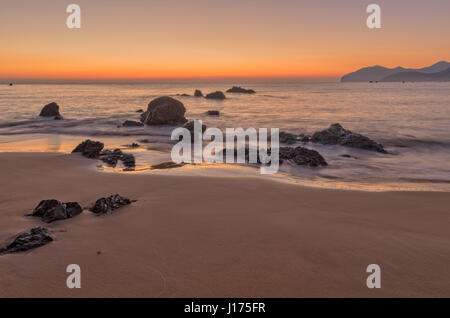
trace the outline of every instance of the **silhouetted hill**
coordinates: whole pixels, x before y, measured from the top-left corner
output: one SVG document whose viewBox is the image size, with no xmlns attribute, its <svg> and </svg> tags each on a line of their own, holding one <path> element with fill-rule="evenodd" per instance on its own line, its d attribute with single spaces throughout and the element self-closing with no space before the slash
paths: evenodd
<svg viewBox="0 0 450 318">
<path fill-rule="evenodd" d="M 413 71 L 401 72 L 390 75 L 381 80 L 383 82 L 398 82 L 402 81 L 409 82 L 417 82 L 440 81 L 450 81 L 450 67 L 444 71 L 435 73 L 429 73 Z"/>
<path fill-rule="evenodd" d="M 428 74 L 441 72 L 447 70 L 450 66 L 450 62 L 442 61 L 437 63 L 430 66 L 418 69 L 408 69 L 401 67 L 392 68 L 388 68 L 380 66 L 375 66 L 363 68 L 359 70 L 345 75 L 341 78 L 341 82 L 362 82 L 377 81 L 381 81 L 390 76 L 398 73 L 411 72 L 416 72 Z"/>
</svg>

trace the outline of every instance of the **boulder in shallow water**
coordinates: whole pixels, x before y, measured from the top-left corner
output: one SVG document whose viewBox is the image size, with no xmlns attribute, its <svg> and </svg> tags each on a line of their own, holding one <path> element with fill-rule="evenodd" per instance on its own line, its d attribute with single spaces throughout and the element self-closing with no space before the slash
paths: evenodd
<svg viewBox="0 0 450 318">
<path fill-rule="evenodd" d="M 196 97 L 203 97 L 203 93 L 199 90 L 197 90 L 199 89 L 195 90 L 194 95 Z"/>
<path fill-rule="evenodd" d="M 303 165 L 312 167 L 325 166 L 328 164 L 323 157 L 317 151 L 301 147 L 291 148 L 293 147 L 280 147 L 279 151 L 279 155 L 281 160 L 287 160 L 295 163 L 298 165 Z"/>
<path fill-rule="evenodd" d="M 217 91 L 206 95 L 205 99 L 206 98 L 208 99 L 212 99 L 221 100 L 226 99 L 226 97 L 224 93 L 220 91 Z"/>
<path fill-rule="evenodd" d="M 225 92 L 230 93 L 234 93 L 251 94 L 255 94 L 256 92 L 252 89 L 246 89 L 241 87 L 235 86 L 233 86 L 233 87 Z"/>
<path fill-rule="evenodd" d="M 148 125 L 175 125 L 184 123 L 187 121 L 184 115 L 185 115 L 186 110 L 183 103 L 173 98 L 167 96 L 163 96 L 153 100 L 149 103 L 147 111 L 141 114 L 141 122 Z"/>
<path fill-rule="evenodd" d="M 381 144 L 379 144 L 367 137 L 353 132 L 345 129 L 338 123 L 332 125 L 328 128 L 324 130 L 314 133 L 311 139 L 312 142 L 321 143 L 321 144 L 330 145 L 338 144 L 344 146 L 368 150 L 372 151 L 376 151 L 382 153 L 388 153 Z"/>
<path fill-rule="evenodd" d="M 0 248 L 0 254 L 14 253 L 27 251 L 47 244 L 53 241 L 53 238 L 49 234 L 47 229 L 43 227 L 36 227 L 27 232 L 23 233 L 19 235 L 10 243 L 5 246 L 7 247 Z"/>
<path fill-rule="evenodd" d="M 102 198 L 98 199 L 95 203 L 89 210 L 94 213 L 99 215 L 102 214 L 108 214 L 117 209 L 124 206 L 131 204 L 133 202 L 129 199 L 123 197 L 118 194 L 115 194 L 110 196 L 106 198 Z"/>
<path fill-rule="evenodd" d="M 41 217 L 42 221 L 47 223 L 51 223 L 58 220 L 63 220 L 67 219 L 72 218 L 82 213 L 82 209 L 80 205 L 76 202 L 70 202 L 62 203 L 57 200 L 52 199 L 48 200 L 42 200 L 33 211 L 30 215 L 36 217 Z"/>
<path fill-rule="evenodd" d="M 100 142 L 96 141 L 92 141 L 88 139 L 84 141 L 75 148 L 72 152 L 72 153 L 76 153 L 78 152 L 82 154 L 84 156 L 88 158 L 94 158 L 98 156 L 102 150 L 104 146 L 104 144 Z"/>
<path fill-rule="evenodd" d="M 51 103 L 46 105 L 42 108 L 42 109 L 39 116 L 44 117 L 53 117 L 56 119 L 62 119 L 62 117 L 59 112 L 59 105 L 54 102 Z"/>
</svg>

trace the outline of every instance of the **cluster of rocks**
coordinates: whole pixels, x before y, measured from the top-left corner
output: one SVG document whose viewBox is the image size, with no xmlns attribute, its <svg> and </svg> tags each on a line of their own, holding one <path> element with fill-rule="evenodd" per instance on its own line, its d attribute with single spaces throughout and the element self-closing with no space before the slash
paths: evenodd
<svg viewBox="0 0 450 318">
<path fill-rule="evenodd" d="M 116 194 L 105 198 L 98 199 L 93 206 L 89 208 L 90 211 L 98 215 L 105 214 L 109 214 L 113 211 L 127 205 L 131 204 L 133 201 L 127 198 L 125 198 L 119 195 L 120 194 Z"/>
<path fill-rule="evenodd" d="M 63 118 L 59 112 L 59 106 L 57 103 L 53 102 L 52 103 L 45 105 L 42 109 L 39 116 L 44 117 L 52 117 L 56 120 L 62 120 Z"/>
<path fill-rule="evenodd" d="M 54 199 L 48 200 L 42 200 L 36 207 L 30 215 L 34 217 L 40 217 L 44 223 L 51 223 L 58 220 L 63 220 L 67 219 L 72 218 L 82 213 L 82 207 L 76 202 L 69 202 L 63 203 L 59 201 Z"/>
<path fill-rule="evenodd" d="M 123 153 L 120 149 L 116 149 L 112 151 L 107 149 L 103 151 L 104 145 L 103 143 L 97 141 L 93 141 L 88 139 L 84 141 L 75 148 L 71 153 L 80 153 L 84 156 L 92 159 L 97 158 L 110 165 L 116 166 L 119 160 L 123 163 L 126 168 L 134 168 L 136 164 L 135 161 L 135 157 L 131 154 Z"/>
<path fill-rule="evenodd" d="M 37 248 L 45 245 L 53 241 L 53 238 L 49 234 L 48 230 L 43 227 L 33 227 L 30 231 L 22 233 L 16 236 L 13 241 L 9 243 L 4 247 L 0 249 L 0 254 L 15 253 L 22 252 Z"/>
<path fill-rule="evenodd" d="M 301 147 L 291 148 L 293 147 L 281 147 L 279 150 L 280 160 L 281 164 L 284 160 L 290 161 L 298 165 L 303 165 L 313 167 L 324 166 L 328 165 L 326 161 L 320 153 L 314 150 Z"/>
<path fill-rule="evenodd" d="M 319 143 L 326 145 L 334 145 L 336 144 L 344 146 L 374 151 L 386 154 L 387 152 L 382 145 L 374 141 L 367 137 L 357 133 L 345 129 L 338 123 L 332 125 L 328 128 L 324 130 L 314 133 L 311 138 L 311 142 Z"/>
<path fill-rule="evenodd" d="M 98 158 L 107 164 L 115 167 L 117 165 L 118 161 L 122 161 L 123 165 L 128 168 L 134 168 L 136 164 L 134 156 L 132 154 L 128 154 L 124 153 L 119 149 L 114 149 L 113 151 L 106 149 L 100 153 Z"/>
<path fill-rule="evenodd" d="M 256 92 L 252 89 L 246 89 L 239 86 L 233 86 L 232 88 L 227 90 L 226 92 L 229 93 L 234 93 L 251 94 L 255 94 Z"/>
</svg>

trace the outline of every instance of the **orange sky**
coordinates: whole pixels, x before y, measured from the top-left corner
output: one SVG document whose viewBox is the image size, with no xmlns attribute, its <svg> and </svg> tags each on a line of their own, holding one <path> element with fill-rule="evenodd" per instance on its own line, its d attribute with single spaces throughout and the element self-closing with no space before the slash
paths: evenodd
<svg viewBox="0 0 450 318">
<path fill-rule="evenodd" d="M 2 0 L 0 4 L 0 79 L 88 79 L 143 78 L 225 77 L 337 77 L 361 67 L 377 64 L 389 66 L 419 67 L 450 59 L 450 20 L 447 16 L 450 11 L 450 0 L 421 1 L 412 0 L 372 1 L 382 6 L 382 29 L 370 30 L 365 26 L 367 2 L 356 0 L 335 1 L 331 0 L 311 1 L 289 0 L 122 0 L 75 0 L 69 2 L 58 0 Z M 72 2 L 80 5 L 82 10 L 82 29 L 69 31 L 66 26 L 66 6 Z"/>
</svg>

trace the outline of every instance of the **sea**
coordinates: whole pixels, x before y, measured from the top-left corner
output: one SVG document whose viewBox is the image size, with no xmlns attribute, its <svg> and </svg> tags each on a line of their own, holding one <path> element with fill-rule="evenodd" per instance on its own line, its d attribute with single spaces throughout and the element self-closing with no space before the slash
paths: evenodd
<svg viewBox="0 0 450 318">
<path fill-rule="evenodd" d="M 295 146 L 302 146 L 319 151 L 328 162 L 328 166 L 320 168 L 303 167 L 288 163 L 282 165 L 277 177 L 297 183 L 328 188 L 356 189 L 370 191 L 450 191 L 450 83 L 350 83 L 309 81 L 288 79 L 284 80 L 180 80 L 152 81 L 144 83 L 80 83 L 0 85 L 0 152 L 58 152 L 69 153 L 72 147 L 87 138 L 104 142 L 107 148 L 123 146 L 126 151 L 137 154 L 138 168 L 146 166 L 155 149 L 168 153 L 174 142 L 169 139 L 174 126 L 121 127 L 125 120 L 140 120 L 138 110 L 146 110 L 149 101 L 161 96 L 170 96 L 181 101 L 186 107 L 186 117 L 190 120 L 202 120 L 207 127 L 228 128 L 278 128 L 282 131 L 298 134 L 309 134 L 327 128 L 334 123 L 339 123 L 345 128 L 364 135 L 384 145 L 389 154 L 384 154 L 336 145 L 324 145 L 298 142 Z M 225 91 L 234 85 L 254 89 L 256 94 L 236 94 L 226 93 L 227 98 L 223 101 L 192 97 L 196 88 L 207 94 L 218 90 Z M 54 120 L 38 117 L 41 107 L 51 102 L 57 102 L 64 120 Z M 124 146 L 135 142 L 142 146 L 138 149 L 129 149 Z M 207 116 L 207 110 L 218 110 L 221 116 Z M 147 169 L 136 169 L 145 174 Z"/>
</svg>

